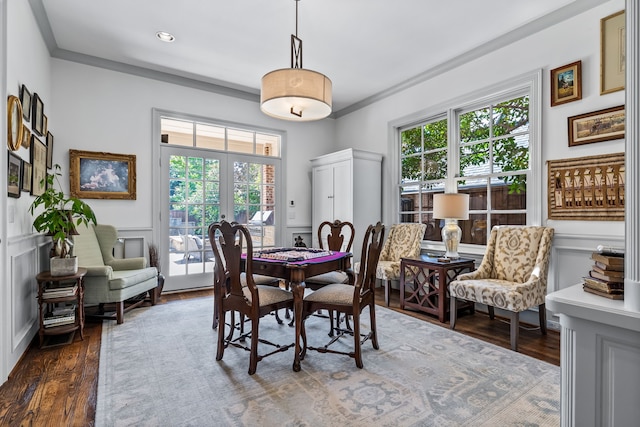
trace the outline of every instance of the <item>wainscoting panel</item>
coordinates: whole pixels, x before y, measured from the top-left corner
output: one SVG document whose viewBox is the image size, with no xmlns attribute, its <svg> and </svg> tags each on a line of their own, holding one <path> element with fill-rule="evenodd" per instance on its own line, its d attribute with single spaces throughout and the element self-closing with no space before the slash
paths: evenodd
<svg viewBox="0 0 640 427">
<path fill-rule="evenodd" d="M 34 324 L 37 323 L 37 305 L 36 301 L 37 291 L 37 284 L 35 277 L 38 273 L 37 269 L 38 263 L 37 248 L 33 247 L 20 253 L 12 254 L 10 258 L 11 274 L 12 328 L 12 351 L 15 351 L 25 339 L 31 340 L 30 333 Z"/>
<path fill-rule="evenodd" d="M 624 341 L 609 337 L 598 337 L 600 363 L 596 363 L 600 370 L 600 378 L 596 380 L 596 389 L 598 393 L 596 397 L 596 402 L 602 402 L 596 408 L 602 408 L 602 413 L 595 416 L 601 420 L 600 425 L 608 426 L 621 425 L 634 425 L 640 418 L 640 409 L 638 405 L 638 390 L 640 390 L 640 378 L 637 373 L 640 365 L 640 346 L 639 341 L 633 342 Z M 640 338 L 637 334 L 635 338 Z"/>
</svg>

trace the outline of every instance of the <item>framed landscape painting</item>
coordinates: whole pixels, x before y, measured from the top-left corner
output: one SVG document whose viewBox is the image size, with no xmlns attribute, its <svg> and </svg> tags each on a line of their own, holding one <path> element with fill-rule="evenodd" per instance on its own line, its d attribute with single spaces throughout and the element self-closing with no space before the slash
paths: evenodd
<svg viewBox="0 0 640 427">
<path fill-rule="evenodd" d="M 625 107 L 623 105 L 615 107 L 596 111 L 580 115 L 568 117 L 569 146 L 574 146 L 604 141 L 620 139 L 624 138 L 625 134 Z"/>
<path fill-rule="evenodd" d="M 132 155 L 74 150 L 69 150 L 70 170 L 70 192 L 73 197 L 100 199 L 123 199 L 136 200 L 136 156 Z"/>
<path fill-rule="evenodd" d="M 551 70 L 551 107 L 558 105 L 582 99 L 582 91 L 581 60 L 576 62 Z"/>
</svg>

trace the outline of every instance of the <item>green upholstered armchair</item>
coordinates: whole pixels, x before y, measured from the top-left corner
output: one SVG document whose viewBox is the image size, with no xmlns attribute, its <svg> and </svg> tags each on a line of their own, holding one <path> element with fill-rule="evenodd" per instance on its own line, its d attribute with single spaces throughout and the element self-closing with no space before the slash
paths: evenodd
<svg viewBox="0 0 640 427">
<path fill-rule="evenodd" d="M 114 226 L 98 224 L 100 225 L 77 226 L 78 235 L 73 236 L 74 245 L 73 254 L 78 257 L 78 265 L 88 270 L 84 280 L 85 287 L 84 298 L 85 305 L 99 305 L 102 314 L 104 311 L 104 304 L 115 303 L 116 307 L 115 315 L 118 325 L 124 322 L 125 301 L 133 297 L 148 292 L 153 306 L 157 297 L 156 290 L 158 283 L 158 270 L 154 267 L 147 267 L 147 261 L 144 257 L 117 259 L 113 257 L 113 249 L 117 239 L 117 231 Z M 143 302 L 142 298 L 136 303 L 126 306 L 127 311 Z"/>
</svg>

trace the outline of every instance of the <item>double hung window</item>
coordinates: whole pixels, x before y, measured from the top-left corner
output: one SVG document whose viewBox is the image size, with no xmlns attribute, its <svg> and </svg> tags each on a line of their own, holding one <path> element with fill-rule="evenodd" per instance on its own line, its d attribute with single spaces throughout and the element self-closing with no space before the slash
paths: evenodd
<svg viewBox="0 0 640 427">
<path fill-rule="evenodd" d="M 425 240 L 437 242 L 441 240 L 441 230 L 445 220 L 433 218 L 433 195 L 438 193 L 453 192 L 469 194 L 469 220 L 458 221 L 462 231 L 462 244 L 485 245 L 492 226 L 502 224 L 526 224 L 538 221 L 533 199 L 528 193 L 532 188 L 530 184 L 539 179 L 541 171 L 533 169 L 533 159 L 540 153 L 537 132 L 531 131 L 537 127 L 538 114 L 532 112 L 536 103 L 532 101 L 533 90 L 531 85 L 486 96 L 482 100 L 461 103 L 454 107 L 442 109 L 440 113 L 399 128 L 400 171 L 398 208 L 400 222 L 421 222 L 427 224 Z"/>
</svg>

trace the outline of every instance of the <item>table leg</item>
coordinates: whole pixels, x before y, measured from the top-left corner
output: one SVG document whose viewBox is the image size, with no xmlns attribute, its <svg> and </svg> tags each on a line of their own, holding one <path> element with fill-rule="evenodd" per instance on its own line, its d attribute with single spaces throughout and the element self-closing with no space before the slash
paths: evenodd
<svg viewBox="0 0 640 427">
<path fill-rule="evenodd" d="M 400 309 L 404 311 L 405 305 L 405 269 L 406 265 L 402 262 L 401 261 L 400 270 L 400 284 L 399 282 L 400 289 Z"/>
<path fill-rule="evenodd" d="M 448 276 L 446 271 L 442 270 L 439 273 L 439 278 L 438 301 L 438 317 L 440 322 L 443 323 L 446 321 L 446 310 L 447 296 Z"/>
<path fill-rule="evenodd" d="M 301 352 L 300 341 L 302 322 L 303 301 L 305 284 L 304 283 L 304 274 L 302 270 L 295 270 L 291 272 L 291 290 L 293 294 L 294 302 L 295 339 L 295 352 L 293 366 L 293 371 L 298 372 L 301 370 L 300 361 Z"/>
</svg>

